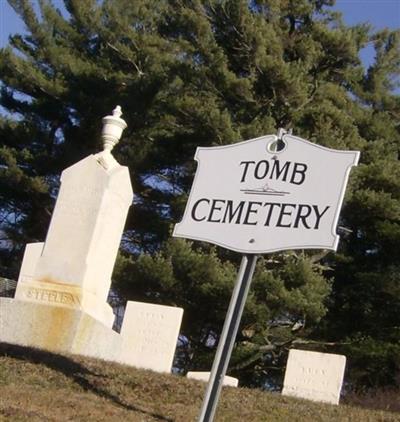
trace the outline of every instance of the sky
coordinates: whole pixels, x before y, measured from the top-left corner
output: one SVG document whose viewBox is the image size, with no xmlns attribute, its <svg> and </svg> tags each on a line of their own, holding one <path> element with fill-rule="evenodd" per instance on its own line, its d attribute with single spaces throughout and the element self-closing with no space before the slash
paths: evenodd
<svg viewBox="0 0 400 422">
<path fill-rule="evenodd" d="M 337 0 L 334 9 L 342 12 L 345 22 L 350 25 L 365 22 L 370 23 L 374 29 L 380 29 L 386 27 L 393 29 L 400 29 L 400 0 Z M 20 33 L 24 31 L 24 26 L 19 18 L 8 4 L 6 0 L 0 0 L 0 47 L 4 47 L 7 44 L 9 35 L 16 33 Z M 371 46 L 363 50 L 361 57 L 365 65 L 369 65 L 373 60 L 373 50 Z M 54 4 L 59 7 L 63 4 L 63 0 L 53 0 Z M 36 4 L 39 0 L 31 0 Z"/>
</svg>

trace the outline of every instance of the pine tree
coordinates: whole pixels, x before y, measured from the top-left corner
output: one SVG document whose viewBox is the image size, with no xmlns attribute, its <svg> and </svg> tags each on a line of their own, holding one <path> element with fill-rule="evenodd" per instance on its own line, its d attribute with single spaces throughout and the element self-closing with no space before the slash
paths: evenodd
<svg viewBox="0 0 400 422">
<path fill-rule="evenodd" d="M 352 91 L 356 97 L 358 109 L 354 121 L 357 130 L 365 141 L 362 162 L 355 172 L 352 189 L 343 216 L 351 232 L 343 242 L 340 253 L 336 256 L 334 294 L 328 332 L 336 332 L 336 339 L 346 339 L 340 351 L 352 357 L 349 367 L 350 376 L 357 379 L 359 384 L 370 387 L 387 384 L 400 385 L 400 248 L 400 168 L 399 161 L 400 139 L 399 135 L 400 97 L 395 94 L 400 68 L 400 33 L 385 30 L 371 36 L 376 52 L 376 61 L 354 85 Z"/>
<path fill-rule="evenodd" d="M 260 258 L 230 370 L 248 384 L 257 385 L 282 365 L 288 346 L 345 352 L 349 358 L 352 380 L 367 384 L 395 382 L 394 374 L 399 361 L 399 241 L 400 235 L 399 96 L 394 93 L 399 74 L 399 31 L 372 32 L 367 24 L 348 28 L 331 8 L 333 0 L 174 0 L 170 1 L 148 0 L 64 0 L 66 13 L 59 13 L 48 0 L 41 0 L 39 16 L 28 0 L 8 0 L 27 25 L 28 35 L 11 37 L 9 47 L 0 51 L 1 105 L 6 112 L 0 122 L 2 145 L 0 153 L 1 265 L 2 276 L 15 277 L 24 243 L 44 240 L 62 169 L 86 155 L 98 151 L 101 118 L 120 103 L 129 126 L 115 152 L 119 162 L 129 166 L 136 198 L 127 222 L 122 251 L 115 273 L 115 285 L 127 298 L 182 306 L 185 310 L 183 333 L 190 339 L 191 349 L 183 364 L 187 367 L 208 369 L 221 328 L 238 265 L 239 256 L 213 246 L 169 239 L 172 225 L 181 218 L 195 168 L 193 157 L 196 146 L 223 145 L 275 132 L 279 127 L 293 128 L 294 134 L 331 148 L 361 150 L 361 163 L 351 176 L 340 223 L 342 238 L 338 254 L 288 251 Z M 375 43 L 376 63 L 364 70 L 358 52 L 370 42 Z M 327 347 L 328 342 L 343 346 Z"/>
</svg>

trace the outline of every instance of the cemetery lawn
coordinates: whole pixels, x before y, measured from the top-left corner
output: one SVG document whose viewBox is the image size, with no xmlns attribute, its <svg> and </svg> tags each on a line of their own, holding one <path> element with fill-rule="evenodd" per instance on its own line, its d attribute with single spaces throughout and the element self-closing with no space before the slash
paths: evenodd
<svg viewBox="0 0 400 422">
<path fill-rule="evenodd" d="M 0 344 L 0 421 L 175 421 L 187 422 L 196 421 L 206 384 L 174 375 L 160 374 L 93 359 L 68 355 L 59 355 L 29 348 Z M 228 387 L 223 390 L 216 421 L 232 422 L 237 421 L 245 422 L 266 421 L 276 422 L 301 421 L 400 421 L 400 414 L 381 411 L 375 411 L 342 405 L 338 406 L 326 405 L 295 399 L 261 391 L 242 388 L 237 389 Z"/>
</svg>

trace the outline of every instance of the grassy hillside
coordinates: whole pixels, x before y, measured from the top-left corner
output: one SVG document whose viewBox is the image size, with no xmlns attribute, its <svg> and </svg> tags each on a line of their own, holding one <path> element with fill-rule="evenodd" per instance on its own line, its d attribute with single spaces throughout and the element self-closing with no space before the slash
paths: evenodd
<svg viewBox="0 0 400 422">
<path fill-rule="evenodd" d="M 67 355 L 58 355 L 32 349 L 0 344 L 0 421 L 181 421 L 188 422 L 195 421 L 199 412 L 205 387 L 203 383 L 172 375 L 164 375 L 97 360 Z M 354 407 L 323 405 L 306 401 L 293 399 L 256 390 L 244 389 L 224 388 L 222 395 L 216 420 L 229 422 L 238 421 L 244 422 L 263 421 L 279 422 L 300 421 L 400 421 L 400 414 L 380 411 L 371 411 Z"/>
</svg>

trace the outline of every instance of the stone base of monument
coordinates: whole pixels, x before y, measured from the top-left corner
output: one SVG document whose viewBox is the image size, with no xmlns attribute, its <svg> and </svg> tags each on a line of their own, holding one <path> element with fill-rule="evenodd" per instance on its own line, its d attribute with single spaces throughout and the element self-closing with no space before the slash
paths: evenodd
<svg viewBox="0 0 400 422">
<path fill-rule="evenodd" d="M 122 343 L 122 338 L 119 334 L 81 310 L 53 305 L 47 305 L 7 298 L 0 298 L 0 341 L 19 345 L 39 348 L 54 352 L 68 352 L 118 362 Z"/>
<path fill-rule="evenodd" d="M 160 372 L 170 372 L 172 367 L 173 359 L 183 312 L 182 308 L 128 301 L 125 316 L 120 334 L 110 328 L 81 309 L 8 298 L 0 298 L 0 342 L 38 348 L 58 353 L 69 353 L 102 359 Z"/>
<path fill-rule="evenodd" d="M 15 297 L 16 300 L 32 302 L 42 305 L 42 304 L 55 305 L 59 307 L 64 307 L 78 309 L 99 321 L 107 327 L 111 328 L 115 317 L 111 307 L 107 302 L 99 300 L 97 296 L 90 292 L 86 291 L 79 286 L 75 286 L 64 283 L 53 283 L 31 280 L 30 281 L 18 282 Z"/>
</svg>

